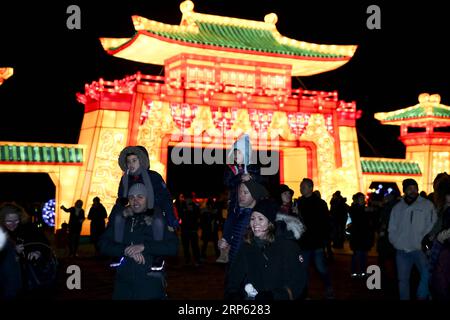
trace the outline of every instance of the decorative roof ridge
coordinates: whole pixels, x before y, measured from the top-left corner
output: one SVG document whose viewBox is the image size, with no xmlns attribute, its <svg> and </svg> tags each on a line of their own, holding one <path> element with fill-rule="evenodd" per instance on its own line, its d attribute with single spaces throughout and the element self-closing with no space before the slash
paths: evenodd
<svg viewBox="0 0 450 320">
<path fill-rule="evenodd" d="M 274 37 L 276 41 L 283 45 L 287 45 L 301 49 L 316 51 L 325 54 L 336 54 L 346 56 L 353 56 L 357 48 L 357 45 L 331 45 L 319 44 L 301 41 L 286 37 L 280 34 L 276 27 L 278 19 L 277 15 L 274 13 L 265 14 L 264 21 L 259 21 L 230 17 L 226 17 L 215 15 L 193 12 L 194 6 L 193 1 L 187 0 L 180 4 L 180 9 L 183 14 L 182 20 L 180 24 L 182 26 L 188 26 L 196 29 L 198 33 L 198 27 L 197 22 L 203 22 L 230 26 L 234 26 L 242 28 L 256 29 L 270 31 Z"/>
<path fill-rule="evenodd" d="M 353 56 L 357 48 L 357 45 L 334 45 L 336 44 L 331 45 L 311 43 L 311 42 L 300 41 L 290 38 L 283 36 L 275 29 L 272 33 L 278 42 L 283 45 L 287 45 L 301 49 L 308 50 L 317 51 L 324 54 L 336 54 L 344 56 Z"/>
<path fill-rule="evenodd" d="M 114 50 L 114 48 L 118 48 L 122 46 L 128 42 L 132 40 L 133 40 L 134 36 L 130 38 L 114 38 L 100 37 L 99 39 L 104 49 L 105 48 L 107 50 Z"/>
<path fill-rule="evenodd" d="M 383 112 L 375 113 L 374 117 L 378 120 L 382 121 L 388 118 L 395 117 L 402 114 L 421 108 L 423 108 L 425 112 L 425 117 L 433 116 L 433 112 L 434 108 L 440 108 L 450 112 L 450 106 L 445 106 L 447 105 L 440 104 L 441 98 L 439 94 L 433 94 L 431 95 L 427 93 L 421 93 L 418 98 L 419 103 L 413 106 L 408 107 L 388 112 Z"/>
<path fill-rule="evenodd" d="M 236 58 L 251 54 L 256 55 L 253 60 L 264 61 L 268 59 L 284 64 L 292 65 L 292 75 L 311 75 L 336 69 L 349 61 L 358 47 L 354 45 L 318 44 L 299 41 L 282 36 L 276 28 L 277 16 L 273 13 L 266 15 L 263 21 L 258 21 L 196 13 L 192 1 L 188 0 L 179 5 L 183 16 L 179 25 L 172 25 L 159 22 L 135 15 L 131 17 L 136 31 L 130 38 L 100 38 L 102 46 L 108 53 L 117 57 L 139 62 L 163 65 L 168 58 L 182 51 L 197 54 L 204 48 L 210 53 L 217 50 L 219 55 Z M 148 47 L 149 43 L 160 45 L 165 49 L 157 52 Z"/>
<path fill-rule="evenodd" d="M 275 25 L 278 19 L 277 15 L 274 13 L 267 14 L 264 19 L 264 21 L 258 21 L 231 17 L 227 17 L 216 15 L 194 12 L 194 4 L 191 0 L 186 0 L 180 4 L 180 10 L 183 14 L 182 19 L 180 25 L 194 25 L 198 22 L 203 22 L 224 25 L 255 29 L 265 30 L 272 31 L 277 29 Z"/>
<path fill-rule="evenodd" d="M 406 159 L 394 158 L 388 158 L 370 157 L 360 157 L 360 161 L 366 161 L 383 162 L 402 163 L 419 164 L 419 162 L 411 160 Z"/>
<path fill-rule="evenodd" d="M 319 52 L 325 54 L 333 54 L 345 56 L 352 56 L 357 49 L 357 45 L 331 45 L 319 44 L 301 41 L 286 37 L 280 34 L 275 26 L 273 29 L 264 29 L 268 31 L 271 31 L 276 41 L 283 45 L 286 45 L 298 48 L 304 50 L 309 50 Z M 215 21 L 201 21 L 196 19 L 194 23 L 175 25 L 167 24 L 135 15 L 132 18 L 135 30 L 140 31 L 167 32 L 178 32 L 182 33 L 185 32 L 199 34 L 199 27 L 195 22 L 203 22 L 217 24 L 222 24 Z M 110 47 L 118 47 L 131 39 L 129 38 L 120 38 L 114 39 L 115 43 Z M 240 26 L 236 24 L 235 26 L 256 29 L 258 28 L 254 26 Z M 221 25 L 234 26 L 230 23 L 224 23 Z M 253 23 L 256 21 L 237 19 L 238 20 L 247 21 Z M 219 17 L 225 19 L 236 19 L 234 18 L 225 18 L 218 16 L 211 16 L 214 17 Z M 207 16 L 203 14 L 197 14 L 200 15 Z M 259 29 L 264 30 L 263 28 L 259 28 Z"/>
<path fill-rule="evenodd" d="M 132 20 L 136 31 L 147 31 L 149 30 L 157 32 L 183 32 L 198 33 L 199 29 L 196 24 L 182 25 L 184 24 L 179 25 L 175 25 L 167 24 L 135 15 L 133 15 Z"/>
<path fill-rule="evenodd" d="M 380 173 L 383 174 L 399 174 L 416 175 L 420 175 L 421 171 L 419 162 L 416 162 L 406 159 L 376 158 L 368 158 L 360 157 L 362 172 L 368 174 Z"/>
</svg>

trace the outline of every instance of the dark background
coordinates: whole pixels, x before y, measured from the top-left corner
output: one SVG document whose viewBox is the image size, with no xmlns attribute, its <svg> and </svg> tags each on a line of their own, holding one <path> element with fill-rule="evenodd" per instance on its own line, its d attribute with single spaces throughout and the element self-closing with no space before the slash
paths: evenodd
<svg viewBox="0 0 450 320">
<path fill-rule="evenodd" d="M 399 127 L 382 126 L 373 117 L 374 112 L 389 111 L 415 105 L 421 92 L 440 93 L 443 104 L 449 104 L 450 97 L 448 75 L 450 62 L 447 47 L 449 30 L 445 1 L 429 1 L 418 3 L 407 1 L 327 1 L 249 0 L 241 1 L 219 0 L 198 0 L 194 2 L 196 12 L 243 18 L 262 21 L 266 13 L 275 12 L 278 16 L 277 28 L 282 35 L 299 40 L 323 44 L 355 44 L 359 46 L 353 58 L 341 68 L 323 74 L 293 79 L 293 87 L 314 90 L 338 91 L 340 100 L 355 101 L 363 116 L 356 122 L 361 156 L 404 157 L 405 147 L 398 141 Z M 104 53 L 98 37 L 131 37 L 133 33 L 131 15 L 135 14 L 168 24 L 179 24 L 181 17 L 178 1 L 74 1 L 22 3 L 18 1 L 0 4 L 0 66 L 13 66 L 15 74 L 0 87 L 1 122 L 0 127 L 0 141 L 21 141 L 67 143 L 77 143 L 84 112 L 83 106 L 76 101 L 75 94 L 84 90 L 84 85 L 102 77 L 107 80 L 121 79 L 138 71 L 151 74 L 162 74 L 163 67 L 142 64 L 112 57 Z M 7 186 L 17 182 L 30 198 L 45 198 L 54 193 L 54 187 L 47 175 L 0 174 L 0 200 L 20 195 Z M 191 181 L 194 189 L 205 180 L 195 178 L 208 173 L 213 189 L 222 188 L 222 167 L 212 172 L 201 166 L 195 166 L 187 170 L 179 170 L 171 173 L 175 180 Z M 377 4 L 381 9 L 381 30 L 369 30 L 366 26 L 367 6 Z M 67 6 L 77 4 L 81 9 L 81 30 L 67 30 Z"/>
</svg>

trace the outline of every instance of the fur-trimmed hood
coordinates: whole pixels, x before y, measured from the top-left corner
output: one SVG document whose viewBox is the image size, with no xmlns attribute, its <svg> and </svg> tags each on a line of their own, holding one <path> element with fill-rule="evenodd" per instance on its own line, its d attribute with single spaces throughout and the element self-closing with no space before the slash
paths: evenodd
<svg viewBox="0 0 450 320">
<path fill-rule="evenodd" d="M 128 171 L 126 160 L 127 155 L 131 153 L 136 155 L 138 157 L 140 166 L 137 171 L 133 174 L 134 176 L 141 175 L 144 184 L 147 190 L 147 204 L 149 209 L 152 209 L 154 206 L 154 193 L 153 186 L 150 179 L 149 173 L 150 165 L 148 153 L 144 146 L 129 146 L 124 148 L 121 152 L 119 156 L 118 162 L 120 167 L 124 173 L 121 180 L 122 187 L 118 190 L 123 194 L 119 194 L 120 197 L 127 198 L 128 196 L 129 187 L 131 187 L 129 182 Z"/>
<path fill-rule="evenodd" d="M 140 167 L 144 170 L 148 169 L 150 168 L 150 164 L 149 157 L 146 151 L 143 147 L 135 146 L 126 146 L 121 152 L 119 156 L 118 163 L 123 172 L 127 172 L 126 156 L 131 153 L 135 154 L 138 158 L 139 159 Z"/>
<path fill-rule="evenodd" d="M 0 227 L 0 252 L 3 249 L 6 243 L 7 239 L 7 235 L 5 231 Z"/>
<path fill-rule="evenodd" d="M 276 221 L 281 221 L 285 223 L 286 225 L 286 229 L 287 231 L 291 231 L 295 239 L 299 240 L 305 230 L 305 227 L 299 218 L 281 213 L 277 213 L 275 222 Z"/>
</svg>

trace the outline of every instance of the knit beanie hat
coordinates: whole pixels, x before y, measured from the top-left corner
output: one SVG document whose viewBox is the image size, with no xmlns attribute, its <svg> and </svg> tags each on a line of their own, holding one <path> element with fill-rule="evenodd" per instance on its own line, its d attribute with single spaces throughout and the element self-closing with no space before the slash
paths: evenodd
<svg viewBox="0 0 450 320">
<path fill-rule="evenodd" d="M 272 223 L 275 221 L 278 207 L 275 202 L 269 199 L 263 199 L 259 201 L 258 201 L 253 209 L 253 212 L 258 212 L 262 214 Z"/>
<path fill-rule="evenodd" d="M 418 187 L 418 185 L 416 181 L 413 179 L 410 178 L 403 180 L 402 184 L 403 188 L 403 192 L 405 192 L 408 187 L 412 185 L 416 185 L 414 186 Z"/>
<path fill-rule="evenodd" d="M 143 195 L 147 197 L 147 190 L 144 184 L 140 183 L 134 183 L 130 188 L 128 193 L 128 197 L 133 196 L 139 195 Z"/>
<path fill-rule="evenodd" d="M 268 192 L 264 186 L 256 182 L 252 179 L 249 180 L 242 183 L 248 188 L 248 189 L 254 200 L 258 201 L 269 196 Z"/>
</svg>

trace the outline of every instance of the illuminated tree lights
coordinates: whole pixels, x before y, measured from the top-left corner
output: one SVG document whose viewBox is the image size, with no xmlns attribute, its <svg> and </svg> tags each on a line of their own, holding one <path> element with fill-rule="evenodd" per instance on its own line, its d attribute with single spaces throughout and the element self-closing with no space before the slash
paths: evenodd
<svg viewBox="0 0 450 320">
<path fill-rule="evenodd" d="M 43 220 L 48 226 L 53 227 L 55 226 L 55 199 L 51 199 L 45 203 L 42 210 L 42 216 Z"/>
</svg>

